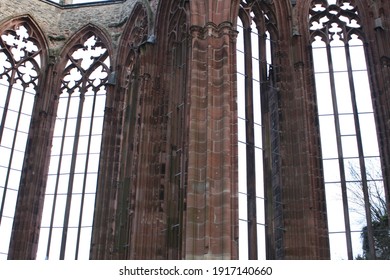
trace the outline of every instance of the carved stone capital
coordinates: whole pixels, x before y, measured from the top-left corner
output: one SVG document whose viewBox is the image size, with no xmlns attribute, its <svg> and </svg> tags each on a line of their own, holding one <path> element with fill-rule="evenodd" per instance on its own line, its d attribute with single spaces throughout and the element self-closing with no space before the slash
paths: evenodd
<svg viewBox="0 0 390 280">
<path fill-rule="evenodd" d="M 218 25 L 215 24 L 211 22 L 209 22 L 203 27 L 194 25 L 190 27 L 190 35 L 194 38 L 198 38 L 203 40 L 210 37 L 216 38 L 220 38 L 227 35 L 233 39 L 237 38 L 237 31 L 233 29 L 233 24 L 230 22 L 224 22 Z"/>
</svg>

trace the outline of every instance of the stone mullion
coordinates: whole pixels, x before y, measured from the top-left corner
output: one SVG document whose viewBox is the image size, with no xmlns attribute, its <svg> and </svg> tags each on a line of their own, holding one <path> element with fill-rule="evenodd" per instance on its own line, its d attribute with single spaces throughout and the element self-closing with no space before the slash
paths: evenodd
<svg viewBox="0 0 390 280">
<path fill-rule="evenodd" d="M 36 103 L 31 122 L 29 140 L 27 145 L 24 165 L 15 213 L 13 229 L 10 243 L 8 259 L 35 259 L 37 253 L 40 229 L 45 192 L 46 182 L 49 165 L 49 160 L 50 150 L 46 148 L 51 146 L 52 137 L 55 119 L 55 107 L 53 103 L 53 78 L 54 76 L 53 63 L 50 63 L 46 71 L 45 83 L 41 86 L 42 90 L 36 97 Z M 37 162 L 42 163 L 37 166 Z"/>
<path fill-rule="evenodd" d="M 279 168 L 275 168 L 273 165 L 279 155 L 275 154 L 278 150 L 278 146 L 275 147 L 274 143 L 277 139 L 277 131 L 272 130 L 271 124 L 272 122 L 276 128 L 279 124 L 277 120 L 273 118 L 274 113 L 276 115 L 278 110 L 277 97 L 277 92 L 274 91 L 272 87 L 273 78 L 272 74 L 272 70 L 267 71 L 267 63 L 272 63 L 271 61 L 267 61 L 267 51 L 273 51 L 271 50 L 267 50 L 266 43 L 267 38 L 265 34 L 259 36 L 260 78 L 260 86 L 261 100 L 260 104 L 261 108 L 262 140 L 263 152 L 262 150 L 263 159 L 264 189 L 265 205 L 264 209 L 265 213 L 265 224 L 266 238 L 265 242 L 266 246 L 266 259 L 275 259 L 275 216 L 275 208 L 279 206 L 275 204 L 274 193 L 274 186 L 279 188 L 279 180 L 272 177 L 279 172 Z"/>
<path fill-rule="evenodd" d="M 190 85 L 191 89 L 189 115 L 189 163 L 188 178 L 186 232 L 186 259 L 229 259 L 236 255 L 233 237 L 234 233 L 233 226 L 238 221 L 232 221 L 235 216 L 233 212 L 234 200 L 233 182 L 231 176 L 234 166 L 232 157 L 236 154 L 230 152 L 232 142 L 235 123 L 232 104 L 233 94 L 233 75 L 229 55 L 231 50 L 230 27 L 209 25 L 205 28 L 195 27 L 191 28 L 192 42 L 192 65 L 190 65 Z"/>
<path fill-rule="evenodd" d="M 253 58 L 252 52 L 256 52 L 252 49 L 252 45 L 251 41 L 252 31 L 250 27 L 246 27 L 243 32 L 245 54 L 245 121 L 246 143 L 246 171 L 247 193 L 247 203 L 248 245 L 248 258 L 251 260 L 257 259 L 257 225 L 256 186 L 256 170 L 255 166 L 256 162 L 255 157 L 255 140 L 254 117 L 254 101 L 253 94 L 254 96 L 253 87 L 253 66 L 252 62 Z"/>
</svg>

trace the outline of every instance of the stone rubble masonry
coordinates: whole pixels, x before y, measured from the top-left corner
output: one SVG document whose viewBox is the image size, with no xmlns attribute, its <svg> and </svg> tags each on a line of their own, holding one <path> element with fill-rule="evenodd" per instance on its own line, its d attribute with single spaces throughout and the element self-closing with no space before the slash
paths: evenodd
<svg viewBox="0 0 390 280">
<path fill-rule="evenodd" d="M 116 1 L 112 3 L 103 2 L 97 5 L 91 6 L 73 4 L 72 8 L 62 7 L 49 1 L 33 0 L 0 0 L 0 6 L 1 16 L 0 20 L 5 21 L 11 18 L 28 14 L 33 19 L 46 35 L 49 49 L 55 52 L 59 51 L 67 40 L 83 27 L 89 24 L 95 25 L 101 28 L 111 36 L 113 44 L 117 45 L 127 19 L 137 1 L 132 0 L 122 1 Z M 157 7 L 157 0 L 153 0 L 149 1 L 145 0 L 144 2 L 149 2 L 150 13 L 154 12 Z"/>
</svg>

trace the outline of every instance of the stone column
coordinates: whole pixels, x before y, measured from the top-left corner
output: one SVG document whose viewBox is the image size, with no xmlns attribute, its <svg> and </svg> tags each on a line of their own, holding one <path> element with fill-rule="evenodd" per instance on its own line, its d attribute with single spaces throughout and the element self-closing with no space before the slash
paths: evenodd
<svg viewBox="0 0 390 280">
<path fill-rule="evenodd" d="M 238 247 L 237 243 L 238 235 L 237 164 L 237 124 L 235 90 L 235 75 L 233 61 L 235 56 L 234 41 L 236 35 L 230 23 L 225 23 L 218 25 L 209 23 L 202 27 L 194 26 L 190 29 L 192 40 L 189 79 L 190 96 L 189 107 L 189 156 L 187 202 L 185 238 L 185 259 L 234 259 L 238 257 Z"/>
</svg>

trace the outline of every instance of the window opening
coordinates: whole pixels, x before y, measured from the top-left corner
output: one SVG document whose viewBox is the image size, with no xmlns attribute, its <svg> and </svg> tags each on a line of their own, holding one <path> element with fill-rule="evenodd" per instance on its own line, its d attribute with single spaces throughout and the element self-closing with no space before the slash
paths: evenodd
<svg viewBox="0 0 390 280">
<path fill-rule="evenodd" d="M 106 83 L 110 65 L 107 49 L 96 35 L 90 35 L 82 46 L 76 46 L 68 56 L 68 60 L 63 73 L 56 117 L 45 198 L 37 257 L 39 259 L 88 259 L 90 245 L 100 152 L 106 94 Z"/>
<path fill-rule="evenodd" d="M 237 23 L 237 29 L 239 33 L 237 39 L 237 106 L 238 123 L 239 185 L 239 255 L 239 259 L 266 259 L 266 232 L 264 181 L 264 170 L 263 146 L 264 132 L 262 107 L 269 104 L 261 104 L 266 100 L 264 96 L 271 69 L 271 45 L 270 34 L 264 27 L 264 22 L 270 19 L 260 12 L 264 18 L 258 19 L 249 7 L 242 7 Z"/>
<path fill-rule="evenodd" d="M 0 41 L 0 155 L 0 243 L 0 259 L 5 259 L 7 258 L 16 204 L 27 141 L 31 118 L 32 113 L 35 101 L 35 96 L 39 81 L 39 77 L 41 62 L 41 48 L 32 34 L 30 27 L 26 23 L 19 24 L 12 30 L 7 30 L 1 34 Z"/>
<path fill-rule="evenodd" d="M 383 207 L 384 199 L 384 189 L 381 171 L 378 143 L 371 97 L 370 85 L 365 57 L 364 43 L 357 10 L 348 0 L 336 5 L 336 1 L 313 1 L 312 8 L 310 12 L 310 30 L 312 38 L 312 52 L 315 76 L 318 116 L 320 129 L 324 175 L 327 204 L 329 235 L 332 259 L 376 258 L 381 258 L 381 248 L 375 247 L 375 238 L 377 234 L 373 228 L 373 223 L 383 218 L 386 211 Z M 363 242 L 363 231 L 366 231 L 367 242 Z"/>
</svg>

